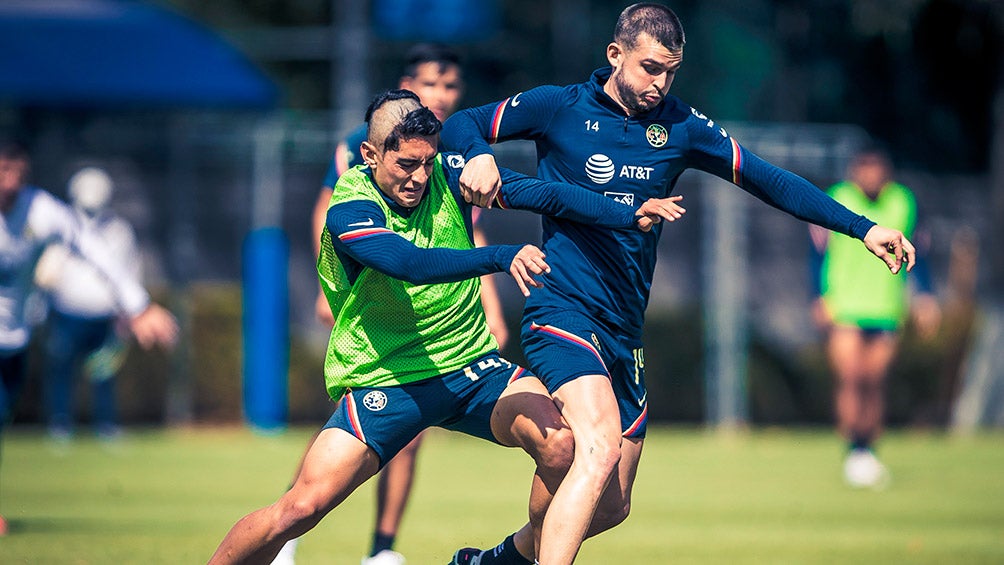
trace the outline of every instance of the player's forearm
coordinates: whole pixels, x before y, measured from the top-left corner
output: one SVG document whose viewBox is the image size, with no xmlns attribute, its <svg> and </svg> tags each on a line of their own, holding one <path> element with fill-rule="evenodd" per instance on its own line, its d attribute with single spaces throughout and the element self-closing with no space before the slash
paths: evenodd
<svg viewBox="0 0 1004 565">
<path fill-rule="evenodd" d="M 544 181 L 503 169 L 501 169 L 503 185 L 499 195 L 499 200 L 502 207 L 530 211 L 536 213 L 609 228 L 630 228 L 634 226 L 637 219 L 635 215 L 636 207 L 623 204 L 600 194 L 578 187 L 563 183 Z"/>
<path fill-rule="evenodd" d="M 493 153 L 487 140 L 489 132 L 487 123 L 490 118 L 486 113 L 487 106 L 462 110 L 454 114 L 444 122 L 440 136 L 443 146 L 449 150 L 461 153 L 466 160 L 482 154 Z"/>
<path fill-rule="evenodd" d="M 742 171 L 743 188 L 765 202 L 800 219 L 855 238 L 862 240 L 875 223 L 864 216 L 853 213 L 810 182 L 795 174 L 770 164 L 751 153 L 744 152 L 745 164 Z"/>
<path fill-rule="evenodd" d="M 404 238 L 388 233 L 346 246 L 347 252 L 359 262 L 384 274 L 414 284 L 434 284 L 459 281 L 491 273 L 507 271 L 522 246 L 514 245 L 489 246 L 465 250 L 442 248 L 418 248 Z"/>
</svg>

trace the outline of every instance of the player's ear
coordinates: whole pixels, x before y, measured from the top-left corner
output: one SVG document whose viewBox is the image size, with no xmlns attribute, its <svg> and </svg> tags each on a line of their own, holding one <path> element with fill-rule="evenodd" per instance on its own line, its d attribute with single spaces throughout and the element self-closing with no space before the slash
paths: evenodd
<svg viewBox="0 0 1004 565">
<path fill-rule="evenodd" d="M 613 67 L 616 68 L 620 67 L 623 63 L 624 55 L 624 51 L 618 43 L 612 42 L 607 46 L 606 53 L 609 64 Z"/>
<path fill-rule="evenodd" d="M 369 141 L 363 141 L 360 146 L 361 156 L 364 162 L 372 169 L 376 167 L 379 157 L 379 153 L 375 147 Z"/>
</svg>

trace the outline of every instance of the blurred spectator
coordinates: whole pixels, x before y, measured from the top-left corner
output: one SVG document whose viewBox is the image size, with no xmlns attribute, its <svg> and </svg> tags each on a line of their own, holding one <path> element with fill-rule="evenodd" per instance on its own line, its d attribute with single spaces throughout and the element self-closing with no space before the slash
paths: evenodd
<svg viewBox="0 0 1004 565">
<path fill-rule="evenodd" d="M 844 479 L 853 487 L 881 487 L 889 481 L 889 472 L 875 455 L 874 446 L 882 430 L 884 411 L 884 385 L 890 366 L 896 355 L 904 322 L 910 309 L 906 271 L 893 276 L 853 239 L 812 225 L 813 273 L 818 296 L 813 308 L 814 321 L 827 331 L 827 355 L 836 379 L 835 400 L 838 431 L 847 439 L 849 447 L 844 464 Z M 910 189 L 894 181 L 892 164 L 885 150 L 870 146 L 855 155 L 849 166 L 847 179 L 831 187 L 827 193 L 854 212 L 866 216 L 882 225 L 900 230 L 918 245 L 918 260 L 911 277 L 918 291 L 912 309 L 916 330 L 924 340 L 933 337 L 940 323 L 940 308 L 931 291 L 930 277 L 923 257 L 924 239 L 916 236 L 917 204 Z"/>
<path fill-rule="evenodd" d="M 128 317 L 129 328 L 141 346 L 148 348 L 156 345 L 173 346 L 177 338 L 177 322 L 167 310 L 149 301 L 149 295 L 134 277 L 118 270 L 115 263 L 107 260 L 111 252 L 101 242 L 82 239 L 76 216 L 71 208 L 46 191 L 26 184 L 31 163 L 27 151 L 17 142 L 0 142 L 0 435 L 11 417 L 26 374 L 25 365 L 31 328 L 26 317 L 26 305 L 33 290 L 35 268 L 45 248 L 52 243 L 60 242 L 98 268 L 107 281 L 112 285 L 118 309 Z M 0 536 L 7 533 L 8 523 L 0 516 Z"/>
<path fill-rule="evenodd" d="M 91 383 L 94 427 L 100 439 L 114 439 L 119 435 L 115 397 L 115 377 L 125 358 L 126 350 L 122 328 L 117 328 L 119 317 L 113 288 L 96 267 L 72 253 L 64 244 L 54 244 L 45 251 L 36 270 L 36 282 L 49 291 L 50 302 L 49 329 L 46 342 L 45 403 L 50 437 L 60 441 L 70 440 L 74 426 L 74 395 L 76 376 L 82 368 Z M 132 226 L 108 207 L 114 190 L 112 180 L 106 172 L 90 166 L 77 172 L 69 181 L 68 192 L 80 229 L 80 240 L 106 247 L 109 261 L 113 261 L 119 271 L 138 281 L 141 277 L 141 262 Z"/>
</svg>

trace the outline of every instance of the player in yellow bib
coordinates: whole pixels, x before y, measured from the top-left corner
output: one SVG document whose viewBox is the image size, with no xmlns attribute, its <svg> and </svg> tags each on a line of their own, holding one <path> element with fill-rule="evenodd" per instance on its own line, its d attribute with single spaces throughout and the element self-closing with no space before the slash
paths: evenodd
<svg viewBox="0 0 1004 565">
<path fill-rule="evenodd" d="M 835 398 L 838 431 L 848 440 L 848 453 L 844 463 L 845 480 L 853 487 L 878 487 L 888 482 L 889 472 L 874 454 L 874 443 L 881 431 L 884 408 L 884 381 L 897 351 L 900 331 L 910 310 L 907 274 L 903 271 L 891 277 L 885 267 L 871 259 L 871 254 L 851 238 L 812 226 L 814 258 L 813 274 L 819 295 L 814 313 L 817 323 L 828 331 L 827 353 L 836 379 Z M 909 239 L 914 240 L 917 217 L 917 205 L 913 194 L 907 187 L 892 180 L 891 162 L 885 152 L 878 148 L 866 148 L 858 153 L 850 164 L 848 178 L 827 190 L 831 197 L 856 213 L 864 215 L 881 225 L 901 231 Z M 918 255 L 916 266 L 910 273 L 919 293 L 913 306 L 918 329 L 925 335 L 933 334 L 941 315 L 932 293 L 927 269 L 922 255 Z"/>
</svg>

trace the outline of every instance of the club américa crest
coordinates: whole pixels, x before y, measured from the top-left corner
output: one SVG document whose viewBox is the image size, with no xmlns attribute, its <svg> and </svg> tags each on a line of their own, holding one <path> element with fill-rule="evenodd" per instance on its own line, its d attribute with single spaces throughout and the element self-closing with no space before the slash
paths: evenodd
<svg viewBox="0 0 1004 565">
<path fill-rule="evenodd" d="M 668 140 L 668 133 L 665 127 L 659 124 L 653 123 L 648 126 L 646 130 L 646 139 L 653 147 L 658 148 L 664 146 Z"/>
<path fill-rule="evenodd" d="M 380 411 L 386 407 L 388 399 L 385 393 L 381 391 L 374 390 L 367 393 L 363 398 L 362 403 L 364 407 L 371 411 Z"/>
</svg>

